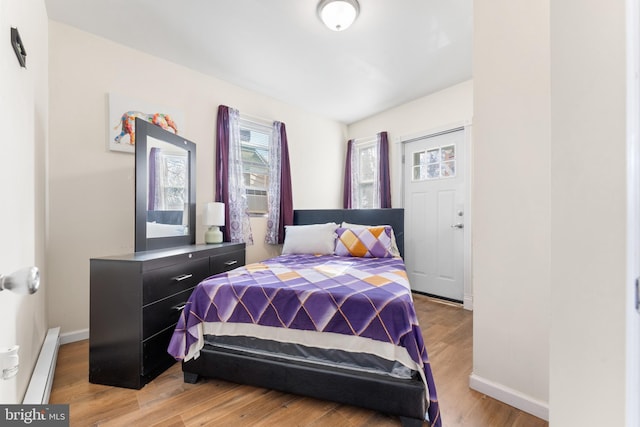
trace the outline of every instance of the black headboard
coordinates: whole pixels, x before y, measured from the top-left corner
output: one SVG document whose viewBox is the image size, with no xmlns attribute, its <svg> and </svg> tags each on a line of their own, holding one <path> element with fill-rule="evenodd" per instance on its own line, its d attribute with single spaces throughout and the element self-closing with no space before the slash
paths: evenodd
<svg viewBox="0 0 640 427">
<path fill-rule="evenodd" d="M 147 213 L 147 222 L 157 222 L 163 224 L 183 224 L 183 211 L 173 210 L 148 210 Z"/>
<path fill-rule="evenodd" d="M 356 224 L 371 225 L 389 225 L 393 228 L 397 243 L 401 256 L 404 256 L 404 208 L 389 208 L 387 209 L 333 209 L 311 210 L 294 210 L 294 225 L 303 225 L 332 222 L 340 223 L 345 222 Z"/>
</svg>

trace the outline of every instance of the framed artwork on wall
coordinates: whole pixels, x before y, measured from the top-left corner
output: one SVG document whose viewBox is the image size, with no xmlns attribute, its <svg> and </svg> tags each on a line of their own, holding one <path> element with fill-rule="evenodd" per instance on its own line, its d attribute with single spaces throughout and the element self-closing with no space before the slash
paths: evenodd
<svg viewBox="0 0 640 427">
<path fill-rule="evenodd" d="M 135 119 L 140 118 L 155 124 L 175 134 L 179 134 L 182 126 L 184 126 L 184 113 L 180 110 L 170 107 L 155 105 L 155 104 L 118 93 L 111 92 L 107 94 L 108 98 L 108 107 L 107 146 L 109 150 L 114 151 L 133 153 L 135 152 Z"/>
</svg>

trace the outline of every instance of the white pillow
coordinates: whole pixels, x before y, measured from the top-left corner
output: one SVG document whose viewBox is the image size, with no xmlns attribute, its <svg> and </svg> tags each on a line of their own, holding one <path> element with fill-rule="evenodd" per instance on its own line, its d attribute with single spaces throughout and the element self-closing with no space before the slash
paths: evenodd
<svg viewBox="0 0 640 427">
<path fill-rule="evenodd" d="M 147 238 L 169 237 L 176 236 L 181 236 L 188 235 L 188 229 L 185 225 L 179 224 L 165 224 L 153 222 L 147 222 Z"/>
<path fill-rule="evenodd" d="M 400 253 L 397 244 L 394 232 L 393 227 L 391 227 L 391 245 L 390 252 L 392 256 L 396 257 L 400 257 Z M 375 227 L 388 226 L 386 225 L 369 225 L 353 224 L 345 222 L 342 222 L 341 227 L 346 228 L 356 229 L 361 228 Z"/>
<path fill-rule="evenodd" d="M 324 224 L 300 225 L 295 226 L 291 225 L 285 226 L 285 237 L 282 254 L 305 254 L 328 255 L 334 253 L 336 235 L 337 224 L 332 222 Z"/>
</svg>

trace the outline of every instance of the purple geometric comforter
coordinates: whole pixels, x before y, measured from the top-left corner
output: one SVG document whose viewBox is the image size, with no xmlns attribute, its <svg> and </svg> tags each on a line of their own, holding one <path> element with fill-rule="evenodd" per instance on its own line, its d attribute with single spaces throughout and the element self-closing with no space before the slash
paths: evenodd
<svg viewBox="0 0 640 427">
<path fill-rule="evenodd" d="M 284 255 L 205 279 L 195 288 L 184 309 L 171 340 L 168 350 L 177 360 L 184 360 L 197 355 L 203 344 L 203 336 L 208 325 L 231 322 L 268 327 L 286 328 L 292 330 L 322 332 L 365 338 L 404 349 L 424 378 L 429 402 L 428 415 L 433 426 L 440 426 L 441 422 L 435 386 L 425 346 L 413 304 L 404 264 L 401 258 L 367 258 L 303 255 Z"/>
</svg>

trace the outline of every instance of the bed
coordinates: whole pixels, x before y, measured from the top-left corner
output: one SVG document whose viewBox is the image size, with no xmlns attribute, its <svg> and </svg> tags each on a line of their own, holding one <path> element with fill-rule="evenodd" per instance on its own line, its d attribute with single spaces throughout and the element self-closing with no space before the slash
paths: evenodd
<svg viewBox="0 0 640 427">
<path fill-rule="evenodd" d="M 147 238 L 169 237 L 176 236 L 185 236 L 189 234 L 188 226 L 185 225 L 183 221 L 183 211 L 173 210 L 147 210 L 146 233 Z"/>
<path fill-rule="evenodd" d="M 435 388 L 427 353 L 418 323 L 402 258 L 404 237 L 404 217 L 402 209 L 374 209 L 370 210 L 299 210 L 294 212 L 294 226 L 287 229 L 283 255 L 205 279 L 195 288 L 184 309 L 169 346 L 169 353 L 182 363 L 185 381 L 195 383 L 199 377 L 215 378 L 288 392 L 363 407 L 398 416 L 404 426 L 423 425 L 425 421 L 434 426 L 441 426 L 441 421 Z"/>
</svg>

